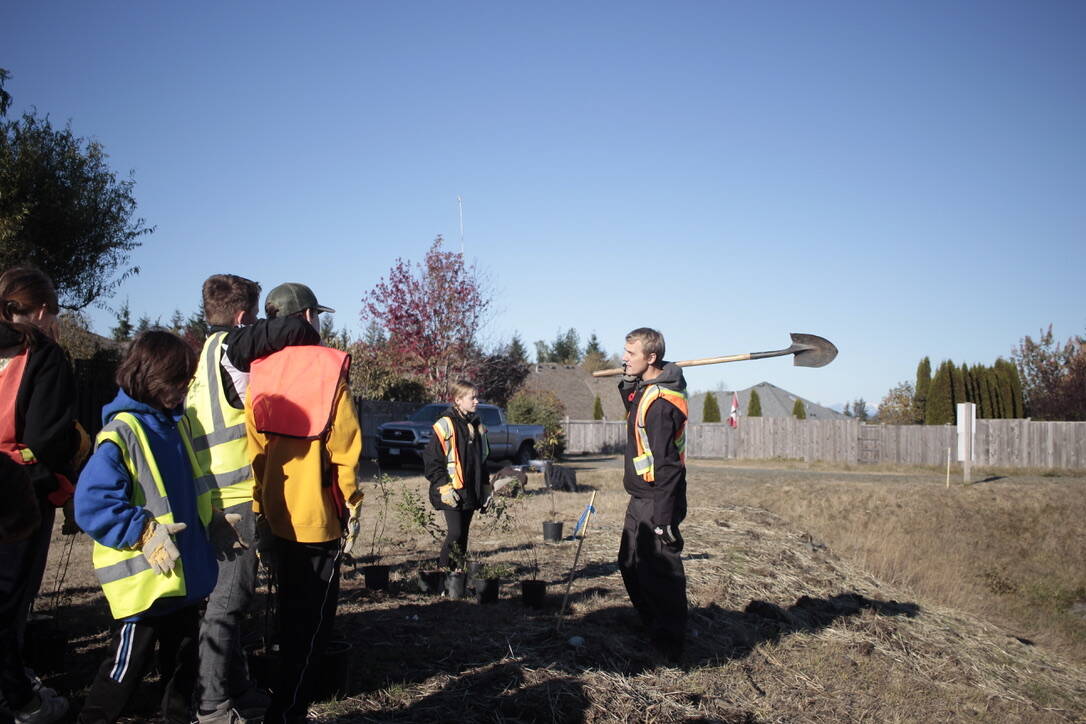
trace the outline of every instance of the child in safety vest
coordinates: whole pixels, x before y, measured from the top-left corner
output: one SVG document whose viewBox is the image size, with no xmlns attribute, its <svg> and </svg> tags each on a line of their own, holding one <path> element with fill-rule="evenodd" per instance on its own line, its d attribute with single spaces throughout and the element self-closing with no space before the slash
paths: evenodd
<svg viewBox="0 0 1086 724">
<path fill-rule="evenodd" d="M 96 449 L 80 476 L 75 502 L 77 523 L 94 541 L 93 564 L 114 617 L 120 620 L 109 658 L 101 665 L 79 716 L 79 722 L 114 722 L 149 668 L 158 645 L 157 665 L 166 685 L 161 708 L 165 722 L 191 722 L 190 704 L 196 679 L 200 603 L 214 587 L 217 574 L 217 560 L 207 530 L 212 518 L 209 493 L 196 487 L 191 442 L 182 421 L 182 401 L 196 367 L 196 354 L 177 335 L 152 329 L 136 338 L 116 372 L 120 392 L 103 410 L 103 429 L 96 440 Z"/>
</svg>

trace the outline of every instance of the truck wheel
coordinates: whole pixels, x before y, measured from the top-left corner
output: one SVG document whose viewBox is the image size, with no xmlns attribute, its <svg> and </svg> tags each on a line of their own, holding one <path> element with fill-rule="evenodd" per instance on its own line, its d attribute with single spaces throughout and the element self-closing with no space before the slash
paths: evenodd
<svg viewBox="0 0 1086 724">
<path fill-rule="evenodd" d="M 513 462 L 518 465 L 526 465 L 535 456 L 534 446 L 531 441 L 526 441 L 519 447 L 513 459 Z"/>
</svg>

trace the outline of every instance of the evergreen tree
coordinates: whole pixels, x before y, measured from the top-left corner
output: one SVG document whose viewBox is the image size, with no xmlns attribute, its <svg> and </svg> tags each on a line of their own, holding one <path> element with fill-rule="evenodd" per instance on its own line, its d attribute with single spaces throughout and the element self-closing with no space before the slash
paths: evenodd
<svg viewBox="0 0 1086 724">
<path fill-rule="evenodd" d="M 801 399 L 796 398 L 793 408 L 792 414 L 796 419 L 805 420 L 807 416 L 805 407 Z"/>
<path fill-rule="evenodd" d="M 869 419 L 869 415 L 867 411 L 867 404 L 864 398 L 860 397 L 853 402 L 852 407 L 853 415 L 858 418 L 860 422 L 865 422 Z"/>
<path fill-rule="evenodd" d="M 598 393 L 595 397 L 593 411 L 593 420 L 601 420 L 605 419 L 601 399 Z"/>
<path fill-rule="evenodd" d="M 994 368 L 1002 371 L 1008 382 L 1010 398 L 1009 403 L 1009 408 L 1005 417 L 1016 419 L 1024 417 L 1024 404 L 1021 380 L 1019 376 L 1017 367 L 1011 362 L 1001 357 L 996 360 Z"/>
<path fill-rule="evenodd" d="M 955 422 L 955 414 L 953 404 L 952 380 L 954 368 L 952 362 L 944 361 L 940 365 L 931 381 L 928 391 L 924 423 L 930 425 L 939 425 Z"/>
<path fill-rule="evenodd" d="M 970 370 L 977 387 L 977 415 L 978 419 L 989 419 L 994 417 L 993 411 L 993 407 L 989 382 L 990 370 L 982 365 L 976 365 Z"/>
<path fill-rule="evenodd" d="M 607 367 L 606 354 L 599 341 L 594 331 L 589 339 L 584 351 L 582 362 L 582 366 L 586 371 L 593 372 Z"/>
<path fill-rule="evenodd" d="M 721 412 L 716 397 L 713 392 L 707 392 L 704 402 L 703 409 L 703 422 L 710 423 L 721 422 Z"/>
<path fill-rule="evenodd" d="M 518 333 L 514 333 L 508 348 L 507 354 L 512 360 L 527 364 L 528 362 L 528 353 Z"/>
<path fill-rule="evenodd" d="M 961 371 L 961 368 L 951 363 L 952 407 L 956 412 L 956 405 L 962 402 L 966 402 L 964 382 Z"/>
<path fill-rule="evenodd" d="M 125 302 L 116 313 L 117 325 L 111 329 L 111 334 L 114 341 L 122 342 L 131 339 L 134 329 L 131 321 L 129 304 L 127 298 Z"/>
<path fill-rule="evenodd" d="M 918 417 L 917 423 L 924 424 L 925 408 L 931 382 L 931 365 L 929 357 L 925 356 L 920 362 L 917 367 L 915 391 L 914 404 Z"/>
<path fill-rule="evenodd" d="M 747 417 L 762 417 L 762 411 L 759 394 L 755 390 L 751 389 L 750 398 L 748 404 Z"/>
</svg>

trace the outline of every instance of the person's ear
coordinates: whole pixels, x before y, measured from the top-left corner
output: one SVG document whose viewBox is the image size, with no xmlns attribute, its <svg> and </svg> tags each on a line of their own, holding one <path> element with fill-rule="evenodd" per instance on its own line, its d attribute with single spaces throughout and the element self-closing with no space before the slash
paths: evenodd
<svg viewBox="0 0 1086 724">
<path fill-rule="evenodd" d="M 247 323 L 248 319 L 248 312 L 243 310 L 239 310 L 234 313 L 233 323 L 235 327 L 242 326 Z"/>
</svg>

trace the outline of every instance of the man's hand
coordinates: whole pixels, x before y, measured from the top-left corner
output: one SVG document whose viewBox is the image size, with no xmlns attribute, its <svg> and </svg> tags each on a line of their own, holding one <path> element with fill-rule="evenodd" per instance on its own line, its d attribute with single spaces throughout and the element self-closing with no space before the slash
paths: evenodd
<svg viewBox="0 0 1086 724">
<path fill-rule="evenodd" d="M 655 535 L 666 545 L 672 545 L 676 543 L 678 539 L 670 524 L 665 526 L 655 526 L 654 531 Z"/>
<path fill-rule="evenodd" d="M 153 519 L 148 522 L 138 544 L 146 560 L 157 574 L 166 575 L 170 573 L 180 556 L 179 552 L 171 536 L 187 528 L 187 524 L 181 523 L 160 524 Z"/>
<path fill-rule="evenodd" d="M 458 507 L 461 501 L 461 497 L 454 487 L 452 483 L 448 483 L 438 488 L 438 490 L 442 503 L 450 507 L 454 508 Z"/>
<path fill-rule="evenodd" d="M 249 543 L 242 538 L 236 527 L 242 516 L 235 513 L 227 514 L 220 510 L 214 510 L 208 526 L 208 532 L 210 540 L 219 560 L 233 561 L 244 550 L 249 549 Z"/>
</svg>

